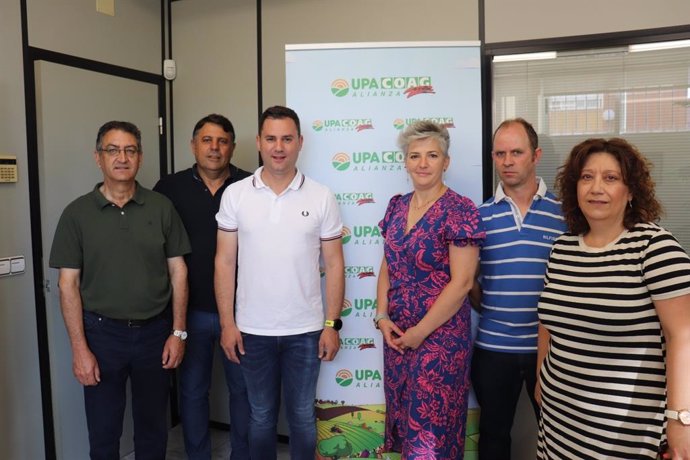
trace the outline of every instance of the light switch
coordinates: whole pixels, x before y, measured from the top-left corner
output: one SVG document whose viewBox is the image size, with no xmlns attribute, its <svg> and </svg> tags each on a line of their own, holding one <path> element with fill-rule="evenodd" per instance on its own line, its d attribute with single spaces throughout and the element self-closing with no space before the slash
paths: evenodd
<svg viewBox="0 0 690 460">
<path fill-rule="evenodd" d="M 2 259 L 0 259 L 0 276 L 9 274 L 10 272 L 10 259 L 6 258 Z"/>
<path fill-rule="evenodd" d="M 10 259 L 10 265 L 11 273 L 14 274 L 21 273 L 25 271 L 25 260 L 24 256 L 19 256 Z"/>
</svg>

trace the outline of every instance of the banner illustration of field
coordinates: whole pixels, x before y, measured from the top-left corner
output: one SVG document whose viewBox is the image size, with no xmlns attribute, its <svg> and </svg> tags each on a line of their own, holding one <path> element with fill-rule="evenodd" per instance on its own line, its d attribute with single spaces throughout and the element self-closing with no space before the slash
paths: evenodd
<svg viewBox="0 0 690 460">
<path fill-rule="evenodd" d="M 400 454 L 382 451 L 385 417 L 385 404 L 360 405 L 354 406 L 332 401 L 316 401 L 318 438 L 317 451 L 317 460 L 351 459 L 360 458 L 378 458 L 386 460 L 395 460 L 400 459 Z M 464 460 L 476 460 L 478 456 L 477 444 L 478 436 L 479 409 L 471 409 L 468 413 L 466 428 L 465 455 Z"/>
</svg>

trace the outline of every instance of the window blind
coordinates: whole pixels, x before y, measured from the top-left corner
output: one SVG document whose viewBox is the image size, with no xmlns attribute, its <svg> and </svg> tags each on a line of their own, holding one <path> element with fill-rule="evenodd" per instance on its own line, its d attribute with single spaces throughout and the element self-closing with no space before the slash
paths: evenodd
<svg viewBox="0 0 690 460">
<path fill-rule="evenodd" d="M 552 190 L 557 171 L 574 145 L 591 137 L 622 137 L 638 147 L 653 165 L 652 174 L 656 184 L 656 193 L 665 210 L 660 224 L 672 232 L 686 249 L 690 251 L 690 210 L 687 204 L 690 188 L 690 48 L 682 48 L 640 52 L 630 52 L 627 47 L 583 51 L 559 53 L 555 59 L 493 63 L 493 128 L 506 118 L 523 117 L 535 126 L 543 152 L 538 171 Z"/>
</svg>

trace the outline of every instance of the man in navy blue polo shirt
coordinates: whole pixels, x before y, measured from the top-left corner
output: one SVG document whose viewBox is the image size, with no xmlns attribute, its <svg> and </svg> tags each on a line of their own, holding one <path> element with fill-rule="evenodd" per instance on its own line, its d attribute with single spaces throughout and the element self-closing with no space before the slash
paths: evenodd
<svg viewBox="0 0 690 460">
<path fill-rule="evenodd" d="M 180 372 L 181 413 L 186 453 L 190 460 L 211 460 L 211 444 L 209 430 L 209 392 L 214 354 L 220 335 L 220 325 L 213 284 L 217 225 L 214 215 L 218 212 L 222 194 L 228 185 L 252 174 L 230 164 L 235 145 L 235 134 L 233 126 L 226 116 L 211 114 L 198 121 L 193 130 L 191 149 L 197 162 L 192 167 L 160 180 L 153 189 L 170 198 L 181 217 L 191 242 L 192 252 L 185 257 L 189 274 L 189 297 L 187 323 L 188 336 L 186 354 Z M 249 420 L 249 410 L 245 385 L 239 365 L 230 361 L 222 354 L 223 365 L 228 389 L 231 431 L 231 460 L 249 459 L 247 435 Z"/>
</svg>

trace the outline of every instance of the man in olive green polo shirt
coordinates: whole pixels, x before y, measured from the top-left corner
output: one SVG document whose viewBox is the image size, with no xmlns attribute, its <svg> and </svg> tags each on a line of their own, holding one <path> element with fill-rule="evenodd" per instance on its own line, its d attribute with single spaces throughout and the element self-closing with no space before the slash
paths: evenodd
<svg viewBox="0 0 690 460">
<path fill-rule="evenodd" d="M 99 129 L 94 156 L 104 178 L 94 190 L 70 203 L 64 210 L 57 227 L 50 256 L 50 267 L 58 268 L 61 306 L 73 353 L 73 371 L 84 390 L 91 459 L 119 459 L 119 444 L 125 407 L 126 381 L 131 380 L 135 453 L 137 459 L 165 459 L 167 439 L 167 408 L 170 372 L 180 364 L 184 355 L 185 325 L 187 297 L 187 269 L 183 258 L 191 249 L 184 227 L 171 202 L 165 197 L 140 186 L 135 179 L 142 160 L 140 129 L 128 122 L 110 121 Z M 172 318 L 167 307 L 172 299 Z"/>
</svg>

